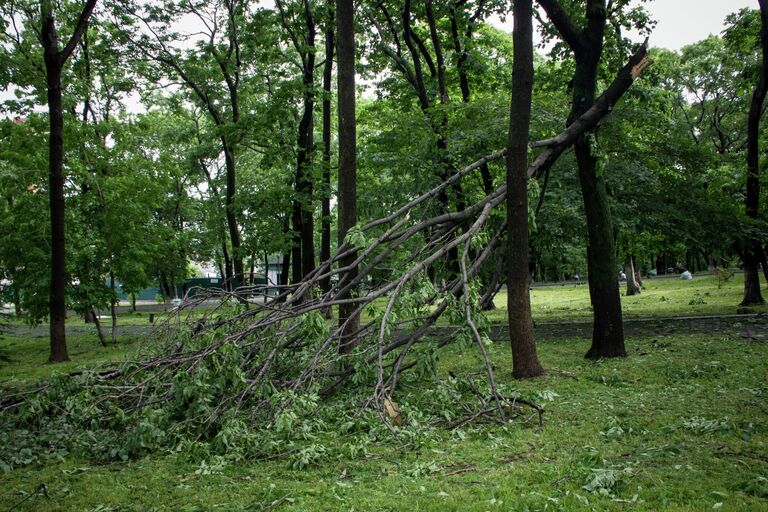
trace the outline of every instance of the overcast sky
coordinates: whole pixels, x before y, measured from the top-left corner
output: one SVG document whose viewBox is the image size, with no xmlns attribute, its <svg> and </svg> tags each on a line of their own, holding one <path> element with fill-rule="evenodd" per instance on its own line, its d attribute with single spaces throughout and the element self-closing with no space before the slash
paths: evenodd
<svg viewBox="0 0 768 512">
<path fill-rule="evenodd" d="M 759 8 L 757 0 L 650 0 L 645 6 L 652 16 L 658 23 L 650 39 L 650 46 L 661 47 L 677 50 L 688 44 L 701 40 L 712 34 L 719 35 L 723 28 L 723 23 L 727 15 L 744 7 L 749 7 L 755 9 Z M 511 16 L 504 24 L 497 20 L 492 24 L 508 32 L 512 32 L 512 21 Z"/>
<path fill-rule="evenodd" d="M 650 41 L 651 46 L 662 47 L 677 50 L 686 45 L 705 38 L 710 34 L 719 34 L 723 28 L 723 23 L 727 15 L 744 7 L 749 7 L 755 9 L 759 8 L 757 0 L 652 0 L 647 7 L 651 14 L 658 22 Z"/>
</svg>

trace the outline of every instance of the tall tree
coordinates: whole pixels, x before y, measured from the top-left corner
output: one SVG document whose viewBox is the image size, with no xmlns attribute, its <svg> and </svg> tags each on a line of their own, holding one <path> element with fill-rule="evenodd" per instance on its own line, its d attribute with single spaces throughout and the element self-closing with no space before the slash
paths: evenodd
<svg viewBox="0 0 768 512">
<path fill-rule="evenodd" d="M 768 4 L 766 0 L 758 0 L 760 8 L 760 35 L 761 63 L 759 67 L 759 80 L 753 93 L 747 121 L 747 172 L 745 201 L 746 213 L 749 218 L 754 220 L 758 218 L 760 198 L 759 151 L 760 120 L 762 115 L 763 106 L 768 88 Z M 744 294 L 742 305 L 760 304 L 764 303 L 760 288 L 758 264 L 761 247 L 759 240 L 753 237 L 744 244 Z"/>
<path fill-rule="evenodd" d="M 65 327 L 66 313 L 65 291 L 67 279 L 65 260 L 65 208 L 63 162 L 63 134 L 64 124 L 62 100 L 62 70 L 85 32 L 97 0 L 88 0 L 83 7 L 73 33 L 62 50 L 59 46 L 59 39 L 53 3 L 49 0 L 43 0 L 40 5 L 41 11 L 41 20 L 40 41 L 43 48 L 45 66 L 49 120 L 49 201 L 51 228 L 51 264 L 50 301 L 50 362 L 61 362 L 69 359 L 66 343 Z"/>
<path fill-rule="evenodd" d="M 309 0 L 304 0 L 294 5 L 286 4 L 285 0 L 276 0 L 282 24 L 300 58 L 300 65 L 302 89 L 302 112 L 297 131 L 296 169 L 294 182 L 295 196 L 293 203 L 291 224 L 294 232 L 294 239 L 292 255 L 292 274 L 294 282 L 298 282 L 315 269 L 314 226 L 314 210 L 313 203 L 314 183 L 313 168 L 314 144 L 315 68 L 316 53 L 315 40 L 317 27 Z M 291 10 L 298 11 L 293 16 Z"/>
<path fill-rule="evenodd" d="M 514 45 L 512 93 L 506 162 L 507 170 L 506 182 L 507 186 L 507 267 L 509 332 L 513 358 L 513 376 L 520 379 L 540 376 L 545 372 L 537 358 L 531 314 L 529 283 L 529 244 L 528 221 L 528 142 L 530 125 L 533 81 L 532 0 L 514 0 L 513 12 L 514 20 L 513 38 Z"/>
<path fill-rule="evenodd" d="M 615 243 L 609 200 L 604 177 L 598 170 L 598 158 L 592 146 L 593 134 L 584 134 L 575 144 L 575 153 L 586 217 L 588 237 L 587 248 L 588 280 L 593 313 L 593 326 L 592 345 L 586 354 L 586 358 L 619 357 L 626 356 L 617 270 Z M 569 15 L 558 0 L 537 0 L 575 57 L 575 69 L 572 82 L 572 105 L 568 120 L 569 125 L 592 106 L 596 97 L 599 66 L 601 59 L 608 14 L 605 0 L 585 0 L 583 11 L 584 24 L 578 27 L 574 16 Z"/>
<path fill-rule="evenodd" d="M 337 54 L 338 70 L 338 134 L 339 144 L 338 185 L 338 203 L 339 207 L 338 226 L 339 246 L 343 243 L 347 233 L 357 222 L 357 193 L 356 162 L 355 59 L 354 0 L 337 0 L 336 5 L 337 34 L 338 38 Z M 351 351 L 355 344 L 355 335 L 359 328 L 359 316 L 354 314 L 357 305 L 351 304 L 341 304 L 339 312 L 339 324 L 343 331 L 339 351 L 345 353 Z M 358 275 L 356 268 L 351 268 L 343 278 L 346 282 L 353 279 Z M 353 253 L 343 259 L 341 265 L 346 266 L 354 262 L 357 254 Z"/>
<path fill-rule="evenodd" d="M 331 142 L 331 108 L 333 62 L 335 49 L 335 5 L 334 0 L 328 0 L 327 15 L 325 35 L 325 60 L 323 70 L 322 128 L 323 149 L 322 186 L 323 190 L 321 212 L 321 240 L 320 261 L 327 261 L 331 255 Z M 321 280 L 320 287 L 324 293 L 330 291 L 330 276 Z M 332 316 L 332 311 L 329 307 L 327 314 Z"/>
<path fill-rule="evenodd" d="M 242 93 L 246 61 L 243 56 L 242 32 L 245 28 L 246 2 L 239 0 L 224 0 L 215 2 L 192 1 L 165 7 L 165 11 L 152 4 L 135 8 L 134 14 L 141 19 L 148 34 L 138 39 L 135 48 L 137 52 L 160 64 L 182 83 L 191 93 L 194 101 L 209 114 L 210 119 L 215 125 L 226 167 L 225 204 L 225 216 L 232 251 L 231 258 L 233 270 L 227 277 L 234 288 L 243 285 L 244 273 L 244 258 L 239 221 L 241 214 L 237 201 L 237 153 L 243 137 L 243 131 L 240 126 L 242 109 Z M 183 50 L 174 46 L 180 38 L 178 34 L 170 32 L 170 27 L 182 15 L 199 23 L 202 31 L 194 36 L 205 38 L 195 49 Z"/>
</svg>

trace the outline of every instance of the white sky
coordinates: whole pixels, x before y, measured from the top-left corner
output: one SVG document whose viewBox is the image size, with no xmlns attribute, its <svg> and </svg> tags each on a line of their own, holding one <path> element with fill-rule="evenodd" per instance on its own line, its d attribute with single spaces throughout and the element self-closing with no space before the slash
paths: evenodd
<svg viewBox="0 0 768 512">
<path fill-rule="evenodd" d="M 654 0 L 646 6 L 658 23 L 650 39 L 650 46 L 661 47 L 677 50 L 686 45 L 703 39 L 712 34 L 719 34 L 723 29 L 723 23 L 727 15 L 745 7 L 755 9 L 759 8 L 757 0 Z"/>
<path fill-rule="evenodd" d="M 724 27 L 724 22 L 727 15 L 745 7 L 755 9 L 759 8 L 758 0 L 650 0 L 645 6 L 653 18 L 658 22 L 649 42 L 650 46 L 678 50 L 684 46 L 706 38 L 710 34 L 720 34 Z M 512 32 L 512 20 L 510 16 L 504 24 L 497 20 L 490 22 L 495 26 L 508 32 Z"/>
</svg>

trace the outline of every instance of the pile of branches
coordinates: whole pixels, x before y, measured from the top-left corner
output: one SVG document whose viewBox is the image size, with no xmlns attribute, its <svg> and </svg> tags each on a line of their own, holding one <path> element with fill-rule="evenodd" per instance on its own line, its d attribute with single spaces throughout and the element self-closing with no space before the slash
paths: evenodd
<svg viewBox="0 0 768 512">
<path fill-rule="evenodd" d="M 541 418 L 541 407 L 518 397 L 504 396 L 499 390 L 476 312 L 478 301 L 473 279 L 503 244 L 506 226 L 502 215 L 493 215 L 505 201 L 506 186 L 500 187 L 462 211 L 430 215 L 439 195 L 485 164 L 505 158 L 504 150 L 490 154 L 454 173 L 447 180 L 388 215 L 352 231 L 333 256 L 300 281 L 280 288 L 276 296 L 268 296 L 266 287 L 245 287 L 229 292 L 221 290 L 195 290 L 159 328 L 156 338 L 144 348 L 144 359 L 95 374 L 89 385 L 98 392 L 98 403 L 111 402 L 129 414 L 157 404 L 181 402 L 190 410 L 202 400 L 209 405 L 202 416 L 191 414 L 188 419 L 201 431 L 211 430 L 224 418 L 234 415 L 269 424 L 301 394 L 330 395 L 345 385 L 367 390 L 365 405 L 376 407 L 391 425 L 400 421 L 395 397 L 403 372 L 418 365 L 426 353 L 450 344 L 453 335 L 435 336 L 435 323 L 447 312 L 464 323 L 460 330 L 471 338 L 484 362 L 488 390 L 477 393 L 480 408 L 467 419 L 491 415 L 503 422 L 523 406 L 533 408 Z M 554 138 L 531 144 L 540 151 L 527 170 L 530 177 L 538 177 L 582 135 L 595 127 L 648 64 L 645 44 L 630 59 L 614 81 L 590 109 Z M 342 305 L 354 308 L 353 317 L 369 318 L 360 324 L 343 322 L 331 328 L 325 320 L 326 310 Z M 185 387 L 201 377 L 212 383 L 205 397 L 186 395 Z M 443 266 L 451 253 L 455 262 L 436 284 L 427 278 L 428 269 Z M 17 408 L 20 398 L 0 403 L 0 411 Z M 333 284 L 327 293 L 319 292 L 321 280 L 330 278 Z M 212 298 L 221 304 L 200 316 Z M 338 350 L 354 338 L 352 351 Z"/>
</svg>

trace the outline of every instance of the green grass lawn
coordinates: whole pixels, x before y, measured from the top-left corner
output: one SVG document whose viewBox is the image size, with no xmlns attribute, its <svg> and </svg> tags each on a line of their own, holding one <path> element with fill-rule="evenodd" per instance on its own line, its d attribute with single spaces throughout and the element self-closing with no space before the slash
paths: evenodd
<svg viewBox="0 0 768 512">
<path fill-rule="evenodd" d="M 630 358 L 590 363 L 581 358 L 588 345 L 583 339 L 540 343 L 540 355 L 550 374 L 534 381 L 513 383 L 504 367 L 510 364 L 507 347 L 499 343 L 491 349 L 502 384 L 514 387 L 520 394 L 536 399 L 546 406 L 544 429 L 531 417 L 517 418 L 505 426 L 475 425 L 453 433 L 440 428 L 400 447 L 394 440 L 369 446 L 366 453 L 355 457 L 334 455 L 302 470 L 290 470 L 288 460 L 244 461 L 220 467 L 207 463 L 189 462 L 180 454 L 157 455 L 130 462 L 95 466 L 84 460 L 67 459 L 41 467 L 25 467 L 0 475 L 0 501 L 6 509 L 45 482 L 50 499 L 28 500 L 16 510 L 438 510 L 768 510 L 768 417 L 765 402 L 768 395 L 768 368 L 765 345 L 717 335 L 629 339 Z M 445 355 L 441 372 L 481 368 L 476 353 Z M 426 399 L 415 389 L 400 399 L 406 414 Z M 341 437 L 317 441 L 331 448 L 350 440 Z"/>
<path fill-rule="evenodd" d="M 736 314 L 743 295 L 743 277 L 737 274 L 719 287 L 715 276 L 697 276 L 688 281 L 676 279 L 644 279 L 645 288 L 640 295 L 625 296 L 625 283 L 621 284 L 623 314 L 625 318 L 662 318 L 669 317 Z M 554 286 L 533 289 L 531 295 L 532 315 L 535 321 L 591 321 L 591 313 L 588 287 L 585 283 L 578 285 Z M 505 322 L 507 318 L 506 311 L 506 292 L 500 292 L 495 299 L 496 309 L 489 313 L 489 318 L 495 322 Z M 768 305 L 749 307 L 756 313 L 768 313 Z"/>
<path fill-rule="evenodd" d="M 456 431 L 426 424 L 419 411 L 435 408 L 435 381 L 410 381 L 397 398 L 407 421 L 399 442 L 386 436 L 353 453 L 346 449 L 357 442 L 355 436 L 329 434 L 312 442 L 327 451 L 316 462 L 302 469 L 291 469 L 291 456 L 223 463 L 211 459 L 197 460 L 183 452 L 160 453 L 123 463 L 99 464 L 69 456 L 42 466 L 24 466 L 0 475 L 0 510 L 132 511 L 137 510 L 376 510 L 431 511 L 714 510 L 768 510 L 768 347 L 763 343 L 745 340 L 732 332 L 628 338 L 628 359 L 586 362 L 587 339 L 565 339 L 539 342 L 539 355 L 549 374 L 537 380 L 518 382 L 511 379 L 511 355 L 505 342 L 489 347 L 500 385 L 546 407 L 544 428 L 528 411 L 504 425 L 476 423 Z M 0 387 L 7 391 L 51 374 L 106 360 L 131 358 L 141 340 L 126 337 L 117 348 L 100 348 L 94 334 L 68 337 L 73 364 L 46 365 L 47 337 L 25 338 L 5 334 L 0 340 L 0 351 L 11 363 L 0 361 Z M 687 281 L 646 281 L 647 290 L 638 298 L 623 298 L 628 315 L 657 317 L 734 312 L 741 283 L 736 277 L 719 290 L 711 277 Z M 534 314 L 539 321 L 589 319 L 585 286 L 548 288 L 534 291 Z M 456 347 L 441 352 L 438 380 L 483 371 L 477 349 L 462 350 Z M 50 499 L 29 494 L 44 483 Z M 707 304 L 688 305 L 697 290 Z"/>
<path fill-rule="evenodd" d="M 90 367 L 106 361 L 124 361 L 135 357 L 140 338 L 123 336 L 115 346 L 101 347 L 95 334 L 71 334 L 67 336 L 68 351 L 71 361 L 55 364 L 47 362 L 49 350 L 49 336 L 38 336 L 30 338 L 8 334 L 0 334 L 0 354 L 8 361 L 0 361 L 0 391 L 4 388 L 30 384 L 55 375 L 71 372 L 83 367 Z"/>
</svg>

